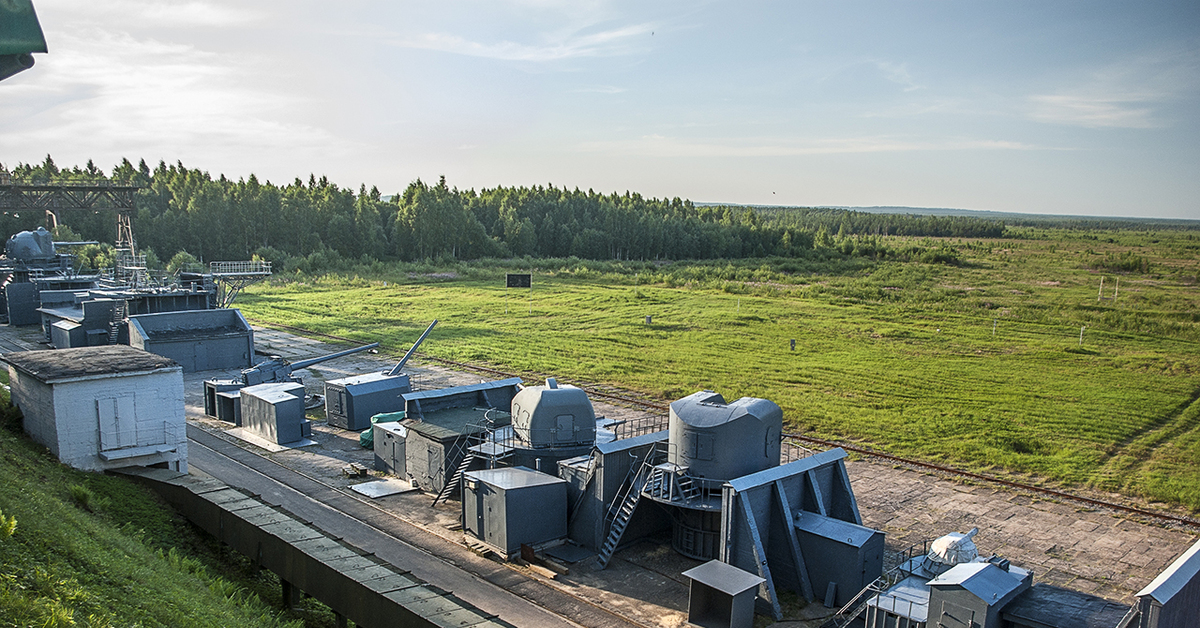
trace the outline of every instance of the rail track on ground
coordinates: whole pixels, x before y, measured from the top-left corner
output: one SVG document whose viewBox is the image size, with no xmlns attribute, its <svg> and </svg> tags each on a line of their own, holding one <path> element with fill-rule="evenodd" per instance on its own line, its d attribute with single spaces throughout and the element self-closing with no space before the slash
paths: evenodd
<svg viewBox="0 0 1200 628">
<path fill-rule="evenodd" d="M 1078 503 L 1088 506 L 1107 509 L 1200 531 L 1200 519 L 1151 510 L 1005 479 L 955 468 L 949 466 L 902 457 L 842 442 L 791 433 L 783 433 L 784 438 L 825 448 L 841 448 L 845 451 L 947 476 L 992 484 Z M 665 414 L 669 412 L 669 406 L 661 401 L 636 397 L 632 392 L 619 393 L 600 389 L 593 385 L 579 384 L 592 397 L 598 397 L 617 404 L 639 407 Z M 523 375 L 485 366 L 441 358 L 418 352 L 414 357 L 462 370 L 467 370 L 505 377 L 519 377 Z M 314 331 L 298 327 L 254 319 L 246 320 L 267 327 L 290 331 L 304 335 L 331 339 L 341 342 L 358 343 L 358 340 Z M 528 372 L 524 374 L 545 379 L 545 374 Z"/>
</svg>

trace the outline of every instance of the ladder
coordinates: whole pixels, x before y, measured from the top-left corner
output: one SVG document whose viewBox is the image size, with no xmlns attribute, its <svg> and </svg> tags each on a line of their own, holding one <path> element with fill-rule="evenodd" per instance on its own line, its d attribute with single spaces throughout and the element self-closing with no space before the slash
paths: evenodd
<svg viewBox="0 0 1200 628">
<path fill-rule="evenodd" d="M 111 319 L 109 323 L 109 331 L 108 344 L 113 345 L 118 344 L 120 328 L 126 317 L 127 302 L 124 300 L 118 300 L 114 302 Z"/>
<path fill-rule="evenodd" d="M 599 553 L 597 563 L 598 569 L 605 569 L 620 542 L 621 538 L 639 503 L 642 490 L 646 483 L 652 466 L 643 463 L 631 480 L 624 493 L 616 502 L 616 507 L 612 514 L 613 520 L 610 527 L 608 535 Z"/>
<path fill-rule="evenodd" d="M 438 502 L 447 500 L 452 493 L 461 487 L 463 476 L 468 469 L 475 458 L 475 454 L 465 447 L 460 447 L 463 451 L 463 455 L 461 461 L 450 478 L 447 479 L 442 488 L 431 503 L 431 507 L 436 506 Z M 464 440 L 463 443 L 469 442 L 469 440 Z"/>
<path fill-rule="evenodd" d="M 882 575 L 869 584 L 836 613 L 834 617 L 826 625 L 835 628 L 843 628 L 865 611 L 872 598 L 887 590 L 891 583 L 888 575 Z"/>
<path fill-rule="evenodd" d="M 682 495 L 684 502 L 687 503 L 699 498 L 702 494 L 702 488 L 694 482 L 692 476 L 685 470 L 677 475 L 677 485 Z"/>
</svg>

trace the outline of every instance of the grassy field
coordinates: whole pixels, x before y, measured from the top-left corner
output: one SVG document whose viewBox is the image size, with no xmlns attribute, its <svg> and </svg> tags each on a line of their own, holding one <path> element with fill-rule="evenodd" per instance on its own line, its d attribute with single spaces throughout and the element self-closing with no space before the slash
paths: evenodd
<svg viewBox="0 0 1200 628">
<path fill-rule="evenodd" d="M 197 531 L 150 491 L 123 478 L 74 470 L 59 463 L 47 450 L 22 435 L 17 412 L 7 407 L 7 393 L 0 402 L 0 509 L 0 626 L 18 628 L 75 626 L 97 628 L 114 626 L 295 628 L 334 626 L 333 614 L 313 602 L 303 615 L 280 613 L 279 580 L 268 571 L 256 571 L 250 562 Z"/>
<path fill-rule="evenodd" d="M 579 382 L 612 384 L 669 401 L 706 387 L 728 397 L 761 396 L 779 403 L 792 430 L 866 444 L 881 450 L 1044 483 L 1111 490 L 1200 511 L 1200 288 L 1200 242 L 1189 232 L 1092 232 L 1023 230 L 1006 240 L 921 242 L 955 247 L 964 263 L 958 266 L 846 259 L 774 260 L 696 265 L 617 262 L 589 264 L 572 260 L 389 267 L 377 264 L 354 276 L 280 277 L 249 290 L 238 302 L 246 316 L 381 343 L 398 354 L 434 319 L 442 321 L 421 350 L 434 355 Z M 534 272 L 534 290 L 505 290 L 503 272 Z M 1102 275 L 1106 300 L 1097 299 Z"/>
</svg>

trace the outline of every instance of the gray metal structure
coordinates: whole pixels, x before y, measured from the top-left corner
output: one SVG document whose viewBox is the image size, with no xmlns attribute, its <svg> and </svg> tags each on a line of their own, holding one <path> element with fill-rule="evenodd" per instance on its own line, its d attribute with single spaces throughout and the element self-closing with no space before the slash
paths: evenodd
<svg viewBox="0 0 1200 628">
<path fill-rule="evenodd" d="M 1200 542 L 1197 542 L 1137 594 L 1139 600 L 1122 628 L 1181 628 L 1195 626 L 1200 613 L 1200 574 Z"/>
<path fill-rule="evenodd" d="M 216 309 L 212 310 L 186 311 L 129 316 L 129 342 L 130 346 L 173 359 L 183 367 L 185 373 L 215 369 L 246 368 L 251 365 L 254 354 L 253 331 L 238 309 Z"/>
<path fill-rule="evenodd" d="M 560 461 L 557 474 L 568 482 L 569 524 L 569 538 L 579 545 L 597 551 L 603 546 L 611 528 L 611 521 L 607 515 L 630 478 L 668 437 L 668 432 L 664 430 L 652 433 L 605 443 L 597 443 L 590 454 Z M 637 509 L 627 524 L 617 549 L 634 541 L 669 529 L 671 524 L 669 513 L 659 508 Z"/>
<path fill-rule="evenodd" d="M 512 426 L 515 437 L 514 445 L 527 449 L 549 449 L 592 445 L 596 439 L 596 419 L 592 405 L 585 391 L 573 386 L 559 386 L 555 378 L 549 378 L 545 386 L 532 386 L 523 388 L 513 399 L 511 405 Z"/>
<path fill-rule="evenodd" d="M 1004 628 L 1001 611 L 1005 606 L 1032 585 L 1032 575 L 1025 571 L 1010 571 L 990 562 L 974 562 L 957 565 L 928 583 L 930 590 L 928 621 L 930 625 L 948 628 Z"/>
<path fill-rule="evenodd" d="M 834 600 L 840 605 L 849 602 L 862 588 L 882 574 L 884 542 L 883 533 L 862 527 L 862 521 L 844 464 L 846 453 L 840 449 L 833 449 L 784 465 L 730 480 L 723 485 L 721 497 L 720 560 L 759 575 L 765 580 L 758 596 L 777 620 L 782 617 L 778 594 L 780 588 L 794 591 L 807 600 L 824 599 L 831 582 L 835 583 Z M 833 531 L 849 534 L 843 541 L 828 538 Z M 848 570 L 829 561 L 852 561 L 854 567 Z M 821 522 L 832 518 L 840 523 Z"/>
<path fill-rule="evenodd" d="M 521 467 L 468 471 L 463 477 L 462 512 L 464 531 L 478 539 L 505 557 L 511 556 L 518 552 L 522 544 L 533 546 L 564 538 L 567 533 L 567 482 L 554 476 Z"/>
<path fill-rule="evenodd" d="M 217 393 L 234 390 L 266 383 L 300 383 L 301 379 L 294 372 L 317 364 L 377 347 L 378 342 L 366 345 L 292 363 L 283 358 L 277 357 L 271 358 L 242 371 L 239 376 L 231 379 L 210 379 L 205 381 L 205 411 L 207 415 L 217 417 Z"/>
<path fill-rule="evenodd" d="M 370 417 L 377 414 L 403 410 L 405 406 L 403 394 L 412 390 L 409 376 L 401 371 L 438 322 L 434 320 L 420 336 L 397 364 L 387 371 L 363 374 L 327 381 L 324 385 L 326 417 L 329 425 L 355 431 L 361 431 L 370 428 Z"/>
<path fill-rule="evenodd" d="M 407 471 L 414 484 L 423 490 L 438 494 L 435 501 L 460 494 L 461 475 L 468 470 L 463 463 L 471 464 L 468 448 L 480 442 L 493 428 L 508 424 L 508 409 L 521 381 L 518 377 L 501 380 L 404 394 L 407 419 L 401 423 L 408 429 L 405 451 Z"/>
<path fill-rule="evenodd" d="M 282 445 L 300 441 L 311 436 L 311 421 L 304 418 L 304 388 L 302 384 L 292 382 L 259 384 L 240 389 L 241 418 L 243 426 L 256 435 L 270 442 Z"/>
<path fill-rule="evenodd" d="M 406 451 L 407 429 L 399 421 L 373 423 L 373 438 L 374 466 L 376 470 L 404 478 L 408 477 L 406 462 Z"/>
<path fill-rule="evenodd" d="M 685 468 L 691 477 L 717 481 L 729 480 L 779 465 L 781 447 L 782 411 L 778 405 L 766 399 L 744 397 L 728 404 L 720 394 L 711 391 L 701 391 L 670 403 L 670 433 L 668 462 L 680 468 Z"/>
<path fill-rule="evenodd" d="M 1006 628 L 1115 628 L 1130 608 L 1093 595 L 1038 582 L 1022 593 L 1000 612 Z"/>
<path fill-rule="evenodd" d="M 688 622 L 704 628 L 752 628 L 756 591 L 764 580 L 760 577 L 717 560 L 713 560 L 682 573 L 690 580 L 688 614 Z"/>
</svg>

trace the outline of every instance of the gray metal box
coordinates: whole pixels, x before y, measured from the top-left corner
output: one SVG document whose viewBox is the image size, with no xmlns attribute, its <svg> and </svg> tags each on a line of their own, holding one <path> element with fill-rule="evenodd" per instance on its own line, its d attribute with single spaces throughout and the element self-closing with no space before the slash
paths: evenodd
<svg viewBox="0 0 1200 628">
<path fill-rule="evenodd" d="M 374 423 L 373 428 L 374 467 L 378 471 L 383 471 L 402 478 L 407 478 L 407 471 L 405 457 L 407 429 L 398 422 Z"/>
<path fill-rule="evenodd" d="M 558 478 L 521 467 L 466 472 L 464 476 L 462 508 L 465 531 L 507 557 L 519 551 L 522 544 L 534 545 L 562 538 L 567 535 L 567 482 Z"/>
<path fill-rule="evenodd" d="M 885 535 L 881 532 L 852 523 L 800 510 L 795 516 L 795 526 L 799 545 L 806 564 L 814 593 L 823 599 L 831 583 L 836 585 L 836 608 L 847 603 L 882 572 Z"/>
<path fill-rule="evenodd" d="M 405 409 L 405 399 L 400 395 L 411 391 L 409 376 L 405 374 L 389 375 L 385 372 L 375 372 L 327 381 L 324 388 L 327 420 L 329 425 L 355 431 L 361 431 L 370 428 L 370 418 L 377 414 L 399 411 Z"/>
<path fill-rule="evenodd" d="M 304 391 L 302 385 L 294 383 L 271 383 L 247 387 L 240 390 L 241 413 L 243 425 L 257 435 L 271 442 L 282 444 L 298 441 L 311 435 L 311 424 L 304 416 Z"/>
<path fill-rule="evenodd" d="M 242 426 L 240 390 L 216 392 L 216 418 L 233 424 L 238 427 Z"/>
</svg>

